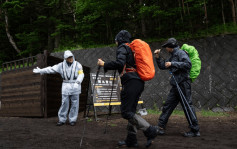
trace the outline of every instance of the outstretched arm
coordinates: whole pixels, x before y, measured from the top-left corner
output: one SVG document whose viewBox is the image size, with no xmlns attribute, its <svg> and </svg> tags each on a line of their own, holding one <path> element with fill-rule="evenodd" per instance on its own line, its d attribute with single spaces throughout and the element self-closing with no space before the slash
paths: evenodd
<svg viewBox="0 0 237 149">
<path fill-rule="evenodd" d="M 53 66 L 51 66 L 44 68 L 41 69 L 38 67 L 34 69 L 33 70 L 34 73 L 40 73 L 41 75 L 46 74 L 54 74 L 59 72 L 59 69 L 61 65 L 61 63 L 57 64 Z"/>
</svg>

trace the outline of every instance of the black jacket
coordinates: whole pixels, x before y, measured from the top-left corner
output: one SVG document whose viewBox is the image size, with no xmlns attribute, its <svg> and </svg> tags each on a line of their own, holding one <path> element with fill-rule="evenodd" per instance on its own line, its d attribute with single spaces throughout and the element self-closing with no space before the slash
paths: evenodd
<svg viewBox="0 0 237 149">
<path fill-rule="evenodd" d="M 108 70 L 118 70 L 119 74 L 121 74 L 124 68 L 124 67 L 126 63 L 126 68 L 130 68 L 132 67 L 136 69 L 135 60 L 134 61 L 134 56 L 131 50 L 128 46 L 124 44 L 120 44 L 117 49 L 116 54 L 116 61 L 105 62 L 104 67 L 105 73 Z M 129 80 L 132 79 L 137 79 L 141 80 L 137 73 L 138 72 L 129 72 L 125 73 L 124 71 L 125 74 L 121 77 L 121 83 L 124 84 Z"/>
<path fill-rule="evenodd" d="M 179 83 L 180 83 L 187 80 L 190 80 L 190 76 L 189 76 L 192 65 L 187 53 L 186 53 L 182 50 L 179 49 L 179 47 L 175 47 L 177 48 L 174 48 L 172 53 L 171 54 L 171 58 L 170 56 L 169 60 L 162 60 L 160 57 L 156 59 L 156 61 L 158 65 L 159 68 L 163 70 L 166 69 L 170 69 L 170 70 L 173 74 L 178 84 Z M 171 66 L 170 68 L 166 68 L 165 66 L 165 62 L 171 62 Z M 176 85 L 175 81 L 174 81 L 173 77 L 171 77 L 170 84 L 172 85 Z"/>
</svg>

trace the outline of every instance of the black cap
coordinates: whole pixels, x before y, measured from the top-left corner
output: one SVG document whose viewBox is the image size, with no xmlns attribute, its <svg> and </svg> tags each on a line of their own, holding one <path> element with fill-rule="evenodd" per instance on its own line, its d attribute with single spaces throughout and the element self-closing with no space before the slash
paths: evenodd
<svg viewBox="0 0 237 149">
<path fill-rule="evenodd" d="M 177 40 L 174 38 L 169 38 L 166 42 L 166 43 L 162 45 L 163 48 L 167 47 L 172 48 L 174 48 L 178 46 Z"/>
</svg>

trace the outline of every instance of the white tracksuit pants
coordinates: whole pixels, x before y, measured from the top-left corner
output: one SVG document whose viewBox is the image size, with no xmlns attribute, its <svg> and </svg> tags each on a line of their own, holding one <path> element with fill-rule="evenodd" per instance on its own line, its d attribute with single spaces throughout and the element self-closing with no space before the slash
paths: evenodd
<svg viewBox="0 0 237 149">
<path fill-rule="evenodd" d="M 76 122 L 78 116 L 79 106 L 79 95 L 66 95 L 62 94 L 62 103 L 60 108 L 58 112 L 59 121 L 65 123 L 67 119 L 68 109 L 69 111 L 69 104 L 71 100 L 71 107 L 69 113 L 69 123 L 74 122 Z"/>
</svg>

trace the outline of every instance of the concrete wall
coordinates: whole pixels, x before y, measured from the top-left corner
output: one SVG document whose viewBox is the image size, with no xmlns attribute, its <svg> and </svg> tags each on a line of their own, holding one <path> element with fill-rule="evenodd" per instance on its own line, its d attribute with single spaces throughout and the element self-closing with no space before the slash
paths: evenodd
<svg viewBox="0 0 237 149">
<path fill-rule="evenodd" d="M 227 111 L 232 110 L 237 107 L 237 72 L 236 68 L 237 62 L 237 35 L 227 35 L 223 36 L 208 37 L 203 39 L 193 39 L 185 41 L 180 41 L 179 44 L 187 43 L 191 45 L 195 46 L 199 53 L 202 63 L 202 67 L 200 75 L 195 81 L 192 85 L 192 91 L 193 103 L 197 109 L 208 109 L 221 111 L 223 110 Z M 168 94 L 171 87 L 169 84 L 169 78 L 171 77 L 168 71 L 163 71 L 158 69 L 157 65 L 154 60 L 156 71 L 155 78 L 150 81 L 146 82 L 145 89 L 142 95 L 142 98 L 145 102 L 145 108 L 151 108 L 155 107 L 162 108 L 163 103 L 166 99 Z M 99 48 L 79 50 L 72 51 L 74 54 L 76 59 L 83 65 L 87 66 L 91 68 L 91 72 L 96 72 L 97 66 L 97 59 L 101 58 L 105 60 L 115 60 L 116 51 L 116 47 L 107 47 L 103 48 Z M 156 48 L 160 48 L 162 43 L 150 43 L 150 46 L 153 52 Z M 50 55 L 58 57 L 63 58 L 63 51 L 58 53 L 53 53 Z M 162 53 L 165 57 L 169 56 L 166 52 Z"/>
<path fill-rule="evenodd" d="M 195 46 L 199 53 L 202 63 L 202 67 L 200 75 L 195 81 L 192 85 L 192 90 L 193 104 L 199 109 L 226 110 L 224 111 L 233 110 L 237 105 L 237 72 L 236 68 L 237 62 L 237 35 L 227 35 L 223 36 L 208 37 L 203 39 L 193 39 L 185 41 L 179 41 L 179 44 L 187 43 L 191 45 Z M 145 107 L 150 108 L 156 107 L 161 108 L 163 103 L 166 99 L 170 89 L 169 80 L 170 76 L 168 72 L 158 69 L 157 65 L 154 60 L 156 71 L 155 78 L 150 81 L 146 82 L 145 89 L 142 95 L 142 98 L 145 102 Z M 96 65 L 98 57 L 107 60 L 114 60 L 116 53 L 116 47 L 106 47 L 102 48 L 79 50 L 73 51 L 74 54 L 77 60 L 83 65 L 90 67 L 92 72 L 96 72 L 97 65 Z M 150 43 L 150 46 L 153 52 L 156 48 L 160 48 L 162 43 Z M 54 53 L 51 55 L 63 58 L 63 52 L 59 53 Z M 169 56 L 166 52 L 162 53 L 165 57 Z"/>
</svg>

